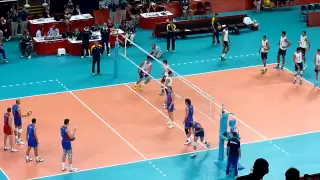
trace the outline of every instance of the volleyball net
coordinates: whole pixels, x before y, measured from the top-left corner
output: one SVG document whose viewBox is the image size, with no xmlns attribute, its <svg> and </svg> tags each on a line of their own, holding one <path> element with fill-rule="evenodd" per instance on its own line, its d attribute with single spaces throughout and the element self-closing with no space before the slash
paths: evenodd
<svg viewBox="0 0 320 180">
<path fill-rule="evenodd" d="M 171 64 L 170 59 L 165 59 L 168 61 L 169 69 L 173 74 L 173 80 L 172 84 L 173 90 L 176 96 L 176 100 L 179 104 L 182 103 L 184 104 L 184 100 L 187 98 L 191 99 L 194 109 L 195 113 L 200 114 L 199 118 L 200 117 L 212 121 L 219 122 L 221 110 L 221 106 L 216 103 L 210 92 L 213 88 L 206 89 L 202 89 L 197 86 L 197 82 L 191 81 L 193 80 L 182 76 L 172 68 Z M 147 56 L 149 56 L 153 59 L 151 60 L 152 66 L 152 71 L 149 75 L 151 79 L 151 83 L 145 86 L 145 91 L 147 91 L 149 86 L 156 86 L 149 89 L 155 90 L 156 88 L 155 97 L 160 93 L 162 84 L 160 80 L 163 74 L 163 58 L 158 59 L 158 58 L 150 54 L 149 50 L 151 50 L 151 45 L 147 45 L 143 47 L 138 45 L 128 38 L 120 34 L 118 38 L 120 45 L 118 49 L 119 59 L 123 59 L 128 62 L 132 65 L 139 69 L 143 71 L 139 66 L 142 62 L 146 60 Z M 211 83 L 210 79 L 204 79 L 207 83 Z M 160 101 L 157 107 L 161 107 L 162 103 Z M 127 46 L 128 43 L 131 46 Z M 185 109 L 180 109 L 183 111 Z"/>
</svg>

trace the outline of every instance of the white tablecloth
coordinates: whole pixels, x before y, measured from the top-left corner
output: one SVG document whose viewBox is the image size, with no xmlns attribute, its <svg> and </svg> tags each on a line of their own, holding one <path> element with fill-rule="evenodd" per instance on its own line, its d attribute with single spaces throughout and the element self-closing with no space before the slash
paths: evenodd
<svg viewBox="0 0 320 180">
<path fill-rule="evenodd" d="M 98 32 L 94 32 L 91 34 L 98 36 L 98 39 L 89 40 L 91 41 L 89 42 L 100 41 L 101 39 L 101 35 L 100 31 L 96 31 Z M 112 33 L 111 31 L 111 35 L 116 35 L 116 31 L 118 30 L 119 35 L 120 34 L 124 34 L 124 31 L 120 30 L 122 29 L 115 29 Z M 82 43 L 82 41 L 80 40 L 75 40 L 71 38 L 68 38 L 68 41 L 71 43 Z"/>
<path fill-rule="evenodd" d="M 34 24 L 40 24 L 51 23 L 60 22 L 58 21 L 57 21 L 53 18 L 39 18 L 41 19 L 29 20 L 29 23 Z M 89 14 L 85 14 L 81 15 L 73 15 L 70 20 L 70 21 L 79 20 L 84 20 L 94 18 Z"/>
<path fill-rule="evenodd" d="M 161 12 L 156 12 L 146 13 L 140 14 L 142 17 L 147 18 L 161 17 L 166 16 L 172 16 L 173 14 L 171 12 L 167 11 L 163 12 L 163 11 Z"/>
</svg>

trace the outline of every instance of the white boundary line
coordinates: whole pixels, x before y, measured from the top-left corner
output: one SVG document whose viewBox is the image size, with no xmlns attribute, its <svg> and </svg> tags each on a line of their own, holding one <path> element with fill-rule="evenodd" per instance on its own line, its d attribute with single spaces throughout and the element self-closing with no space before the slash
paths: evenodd
<svg viewBox="0 0 320 180">
<path fill-rule="evenodd" d="M 314 87 L 314 85 L 314 84 L 304 78 L 303 79 L 304 81 L 311 85 L 315 88 L 318 89 L 320 89 L 319 87 Z M 291 74 L 294 74 L 294 72 L 285 67 L 283 68 Z"/>
<path fill-rule="evenodd" d="M 7 179 L 8 180 L 10 180 L 9 176 L 8 176 L 2 168 L 0 168 L 0 170 L 2 173 Z"/>
<path fill-rule="evenodd" d="M 182 153 L 165 156 L 157 157 L 158 158 L 153 158 L 146 160 L 141 160 L 128 162 L 116 164 L 105 166 L 98 167 L 94 168 L 90 168 L 78 171 L 77 173 L 83 172 L 100 169 L 113 167 L 125 165 L 128 165 L 136 163 L 140 163 L 150 161 L 158 160 L 166 158 L 170 158 L 178 156 L 188 155 L 192 153 L 193 152 L 185 152 L 187 153 Z M 290 138 L 307 135 L 318 133 L 320 133 L 320 129 L 319 131 L 315 131 L 311 132 L 298 134 L 276 138 L 271 139 L 267 140 L 263 140 L 255 141 L 250 142 L 241 144 L 241 146 L 252 145 L 266 142 L 271 141 L 279 140 L 283 139 Z M 57 173 L 59 174 L 44 176 L 33 178 L 31 179 L 34 180 L 51 177 L 65 175 L 70 174 L 68 173 Z M 213 151 L 218 149 L 218 147 L 214 147 L 216 148 L 211 148 L 209 151 Z M 209 150 L 204 149 L 202 150 L 197 151 L 200 152 L 208 151 Z"/>
<path fill-rule="evenodd" d="M 214 73 L 216 73 L 228 71 L 233 71 L 242 69 L 246 69 L 253 68 L 261 66 L 262 65 L 252 65 L 254 66 L 250 66 L 234 68 L 219 70 L 206 72 L 200 73 L 196 73 L 192 74 L 184 75 L 181 77 L 197 76 Z M 64 91 L 58 92 L 48 93 L 35 95 L 25 96 L 11 98 L 1 99 L 0 102 L 5 101 L 19 99 L 35 97 L 50 95 L 65 93 L 70 91 L 68 91 L 62 90 Z M 94 87 L 84 88 L 73 90 L 69 90 L 73 92 L 75 92 L 89 90 L 93 89 L 97 89 L 101 88 L 117 86 L 126 84 L 135 83 L 135 81 L 131 82 L 121 83 L 116 84 L 100 86 Z M 273 65 L 277 63 L 272 63 L 270 64 L 266 64 L 269 65 Z M 160 80 L 158 79 L 154 80 L 151 81 L 153 81 Z"/>
</svg>

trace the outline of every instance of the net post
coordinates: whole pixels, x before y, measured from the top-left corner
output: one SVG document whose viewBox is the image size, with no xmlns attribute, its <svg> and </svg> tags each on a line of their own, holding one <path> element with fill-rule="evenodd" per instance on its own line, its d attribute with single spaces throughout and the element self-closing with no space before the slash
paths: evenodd
<svg viewBox="0 0 320 180">
<path fill-rule="evenodd" d="M 113 77 L 115 80 L 118 76 L 118 66 L 119 50 L 119 41 L 118 37 L 119 39 L 119 33 L 118 35 L 119 31 L 117 29 L 116 31 L 116 38 L 114 52 L 114 73 Z"/>
<path fill-rule="evenodd" d="M 227 164 L 227 160 L 226 162 L 224 156 L 225 154 L 225 146 L 224 148 L 225 141 L 228 141 L 229 137 L 229 132 L 227 131 L 229 115 L 231 113 L 229 113 L 224 110 L 224 106 L 222 104 L 222 112 L 220 118 L 220 123 L 219 136 L 219 140 L 218 157 L 218 161 L 215 162 L 215 166 L 216 164 L 220 170 L 226 171 Z M 242 166 L 238 161 L 238 170 L 242 170 L 245 169 L 244 166 Z M 233 172 L 232 170 L 231 172 Z"/>
</svg>

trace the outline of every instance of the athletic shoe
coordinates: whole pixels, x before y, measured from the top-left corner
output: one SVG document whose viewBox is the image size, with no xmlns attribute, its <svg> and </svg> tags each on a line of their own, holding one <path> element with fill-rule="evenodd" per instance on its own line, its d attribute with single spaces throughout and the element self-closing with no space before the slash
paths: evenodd
<svg viewBox="0 0 320 180">
<path fill-rule="evenodd" d="M 161 96 L 163 96 L 165 94 L 162 92 L 158 94 Z"/>
<path fill-rule="evenodd" d="M 92 76 L 95 76 L 95 73 L 92 73 Z"/>
<path fill-rule="evenodd" d="M 296 80 L 295 81 L 294 79 L 293 84 L 296 84 Z"/>
<path fill-rule="evenodd" d="M 191 155 L 191 157 L 195 157 L 196 156 L 196 152 L 193 152 Z"/>
<path fill-rule="evenodd" d="M 110 54 L 107 54 L 107 56 L 110 56 Z"/>
<path fill-rule="evenodd" d="M 169 123 L 168 127 L 169 129 L 174 128 L 174 124 L 173 123 Z"/>
<path fill-rule="evenodd" d="M 24 145 L 24 142 L 20 140 L 15 143 L 19 145 Z"/>
<path fill-rule="evenodd" d="M 207 142 L 207 144 L 205 144 L 208 149 L 210 148 L 210 143 Z"/>
<path fill-rule="evenodd" d="M 40 158 L 35 160 L 37 161 L 35 162 L 43 162 L 44 160 Z"/>
<path fill-rule="evenodd" d="M 142 91 L 143 89 L 143 85 L 139 84 L 139 90 Z"/>
<path fill-rule="evenodd" d="M 192 142 L 187 140 L 184 144 L 185 145 L 190 145 L 191 143 Z"/>
<path fill-rule="evenodd" d="M 25 160 L 27 161 L 25 162 L 30 162 L 34 159 L 31 158 L 29 158 Z"/>
<path fill-rule="evenodd" d="M 273 68 L 275 69 L 279 69 L 279 65 L 278 65 Z"/>
<path fill-rule="evenodd" d="M 18 150 L 13 148 L 11 148 L 11 152 L 18 152 Z"/>
<path fill-rule="evenodd" d="M 63 171 L 67 170 L 69 168 L 65 166 L 64 166 L 60 169 Z"/>
<path fill-rule="evenodd" d="M 8 150 L 10 148 L 6 146 L 4 147 L 4 151 Z"/>
<path fill-rule="evenodd" d="M 135 90 L 136 90 L 137 86 L 135 84 L 132 88 Z"/>
<path fill-rule="evenodd" d="M 282 71 L 284 68 L 283 66 L 282 66 L 278 69 Z"/>
<path fill-rule="evenodd" d="M 317 87 L 318 85 L 318 83 L 315 83 L 314 86 Z"/>
<path fill-rule="evenodd" d="M 8 63 L 8 62 L 5 58 L 4 61 L 3 59 L 4 63 Z"/>
<path fill-rule="evenodd" d="M 79 170 L 76 168 L 72 168 L 71 167 L 70 172 L 77 172 Z"/>
</svg>

